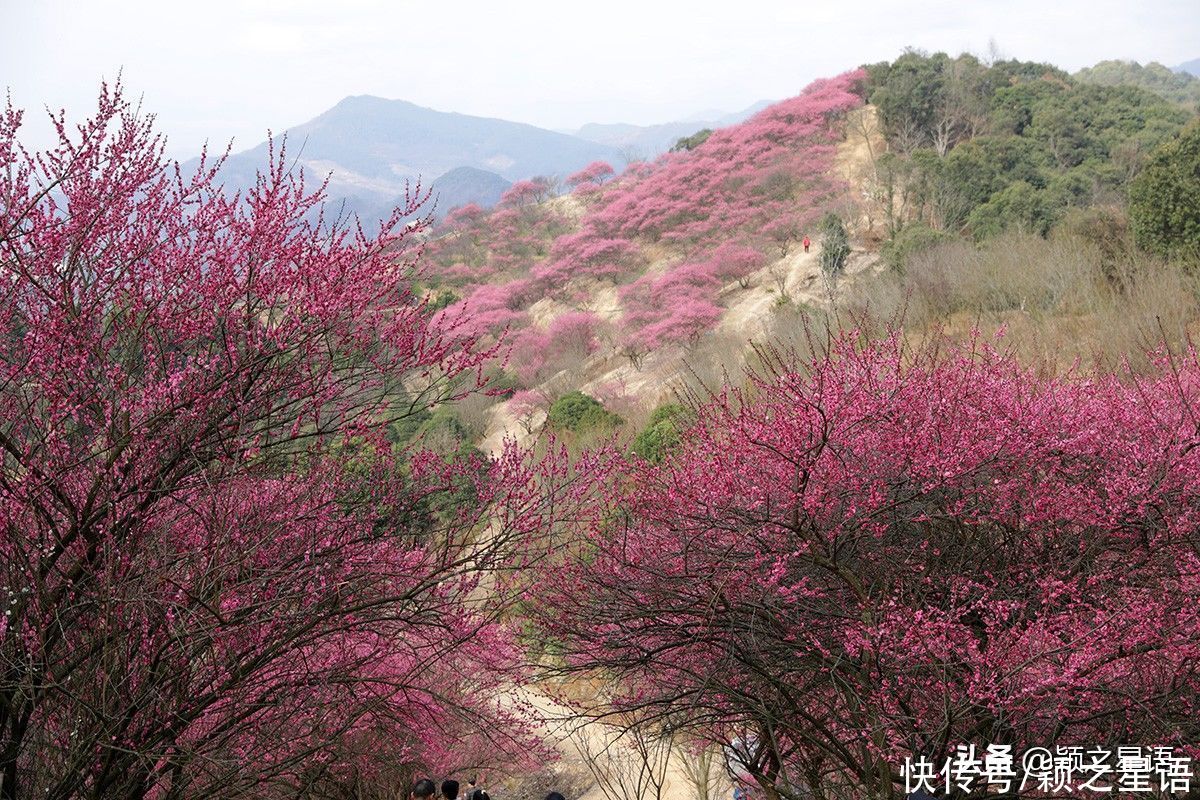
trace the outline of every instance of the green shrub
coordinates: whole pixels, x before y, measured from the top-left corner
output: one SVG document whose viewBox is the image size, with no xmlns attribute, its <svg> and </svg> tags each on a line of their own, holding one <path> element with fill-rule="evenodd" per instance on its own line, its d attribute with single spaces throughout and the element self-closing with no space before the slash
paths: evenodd
<svg viewBox="0 0 1200 800">
<path fill-rule="evenodd" d="M 680 152 L 693 150 L 703 144 L 713 132 L 711 129 L 705 128 L 689 136 L 679 138 L 671 148 L 671 152 Z"/>
<path fill-rule="evenodd" d="M 455 460 L 481 454 L 472 444 L 469 430 L 459 418 L 457 409 L 451 405 L 441 405 L 428 415 L 413 438 L 422 448 L 426 448 L 438 453 L 451 460 Z"/>
<path fill-rule="evenodd" d="M 1150 252 L 1169 258 L 1200 258 L 1200 123 L 1194 123 L 1180 135 L 1158 148 L 1143 171 L 1131 183 L 1129 191 L 1129 213 L 1131 226 L 1138 245 Z"/>
<path fill-rule="evenodd" d="M 902 273 L 910 258 L 939 244 L 954 239 L 952 235 L 945 232 L 936 230 L 920 222 L 906 225 L 894 234 L 881 248 L 881 257 L 892 268 Z"/>
<path fill-rule="evenodd" d="M 460 297 L 452 290 L 443 288 L 434 296 L 430 298 L 427 307 L 427 311 L 433 313 L 441 310 L 459 301 Z"/>
<path fill-rule="evenodd" d="M 555 429 L 566 430 L 579 434 L 597 430 L 613 429 L 623 423 L 623 418 L 605 409 L 601 403 L 594 398 L 575 389 L 557 399 L 550 407 L 548 414 L 548 424 Z"/>
<path fill-rule="evenodd" d="M 977 241 L 996 236 L 1009 230 L 1040 235 L 1045 235 L 1056 220 L 1059 209 L 1052 201 L 1046 190 L 1037 188 L 1023 180 L 1013 183 L 996 193 L 986 202 L 974 209 L 968 217 L 967 224 Z"/>
<path fill-rule="evenodd" d="M 848 234 L 840 218 L 834 214 L 827 213 L 818 227 L 821 240 L 821 248 L 820 260 L 822 269 L 829 275 L 836 274 L 844 268 L 850 253 Z"/>
<path fill-rule="evenodd" d="M 680 431 L 686 423 L 687 412 L 682 405 L 669 403 L 660 406 L 654 410 L 646 426 L 635 438 L 632 445 L 632 453 L 652 463 L 660 463 L 680 442 Z"/>
</svg>

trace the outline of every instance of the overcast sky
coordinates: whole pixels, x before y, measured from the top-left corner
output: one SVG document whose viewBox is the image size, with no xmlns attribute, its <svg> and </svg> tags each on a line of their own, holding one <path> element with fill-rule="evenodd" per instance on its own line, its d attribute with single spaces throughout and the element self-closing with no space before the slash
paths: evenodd
<svg viewBox="0 0 1200 800">
<path fill-rule="evenodd" d="M 946 0 L 798 2 L 794 0 L 535 0 L 211 0 L 197 4 L 163 0 L 0 0 L 0 86 L 8 88 L 17 106 L 32 110 L 48 105 L 79 115 L 91 110 L 99 81 L 122 70 L 127 90 L 157 115 L 174 156 L 191 156 L 205 140 L 247 149 L 274 131 L 308 120 L 349 94 L 369 94 L 404 99 L 434 108 L 522 121 L 557 129 L 573 128 L 590 121 L 652 123 L 690 116 L 705 109 L 737 110 L 759 99 L 791 97 L 811 79 L 898 55 L 904 47 L 985 54 L 992 38 L 1005 56 L 1053 62 L 1071 71 L 1110 57 L 1177 64 L 1200 56 L 1200 4 L 1195 0 Z"/>
</svg>

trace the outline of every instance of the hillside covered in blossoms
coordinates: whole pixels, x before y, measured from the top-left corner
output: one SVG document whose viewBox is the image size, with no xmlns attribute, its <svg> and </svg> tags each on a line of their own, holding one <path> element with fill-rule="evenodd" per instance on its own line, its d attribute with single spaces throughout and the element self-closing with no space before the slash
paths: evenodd
<svg viewBox="0 0 1200 800">
<path fill-rule="evenodd" d="M 874 800 L 1061 796 L 1086 778 L 1126 797 L 1191 796 L 1191 760 L 1200 756 L 1200 422 L 1200 132 L 1192 79 L 1117 61 L 1075 77 L 1049 64 L 909 51 L 817 81 L 731 125 L 691 132 L 654 160 L 592 158 L 613 148 L 558 138 L 572 170 L 511 180 L 436 152 L 468 203 L 412 185 L 378 228 L 354 215 L 272 138 L 260 164 L 205 156 L 183 167 L 165 157 L 164 138 L 121 83 L 103 84 L 92 116 L 51 115 L 52 144 L 27 145 L 25 113 L 8 104 L 0 131 L 0 800 L 258 798 L 652 800 Z M 328 120 L 393 196 L 401 149 L 337 115 Z M 457 116 L 368 97 L 360 102 L 440 125 Z M 539 165 L 536 142 L 503 143 Z M 1065 763 L 1021 759 L 1044 750 Z"/>
</svg>

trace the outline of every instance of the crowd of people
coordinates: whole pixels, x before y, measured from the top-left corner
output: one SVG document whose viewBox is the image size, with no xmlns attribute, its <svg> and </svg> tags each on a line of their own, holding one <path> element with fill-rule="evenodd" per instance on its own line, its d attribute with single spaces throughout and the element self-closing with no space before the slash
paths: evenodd
<svg viewBox="0 0 1200 800">
<path fill-rule="evenodd" d="M 450 779 L 442 781 L 440 788 L 440 796 L 438 787 L 432 779 L 420 779 L 414 783 L 410 796 L 410 800 L 460 800 L 460 782 Z M 475 785 L 477 780 L 473 779 L 468 782 L 466 790 L 461 796 L 463 800 L 490 800 L 490 796 L 487 791 Z M 564 795 L 552 790 L 543 800 L 565 800 Z"/>
</svg>

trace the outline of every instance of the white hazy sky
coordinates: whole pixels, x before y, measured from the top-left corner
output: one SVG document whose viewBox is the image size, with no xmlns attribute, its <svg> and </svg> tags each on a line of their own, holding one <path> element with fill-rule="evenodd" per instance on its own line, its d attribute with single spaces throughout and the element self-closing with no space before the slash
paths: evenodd
<svg viewBox="0 0 1200 800">
<path fill-rule="evenodd" d="M 1200 4 L 1195 0 L 919 0 L 908 1 L 652 0 L 215 0 L 197 4 L 167 0 L 0 0 L 0 87 L 7 87 L 16 105 L 34 111 L 47 104 L 79 116 L 91 111 L 99 81 L 122 70 L 127 90 L 157 115 L 174 156 L 191 156 L 205 140 L 242 149 L 261 141 L 269 128 L 278 131 L 317 115 L 348 94 L 372 94 L 433 107 L 566 129 L 589 121 L 651 123 L 686 117 L 706 109 L 738 110 L 759 99 L 791 97 L 811 79 L 898 55 L 904 47 L 985 53 L 992 38 L 1005 56 L 1052 62 L 1070 70 L 1112 57 L 1176 64 L 1200 56 Z M 29 130 L 35 144 L 45 133 L 39 124 Z"/>
</svg>

